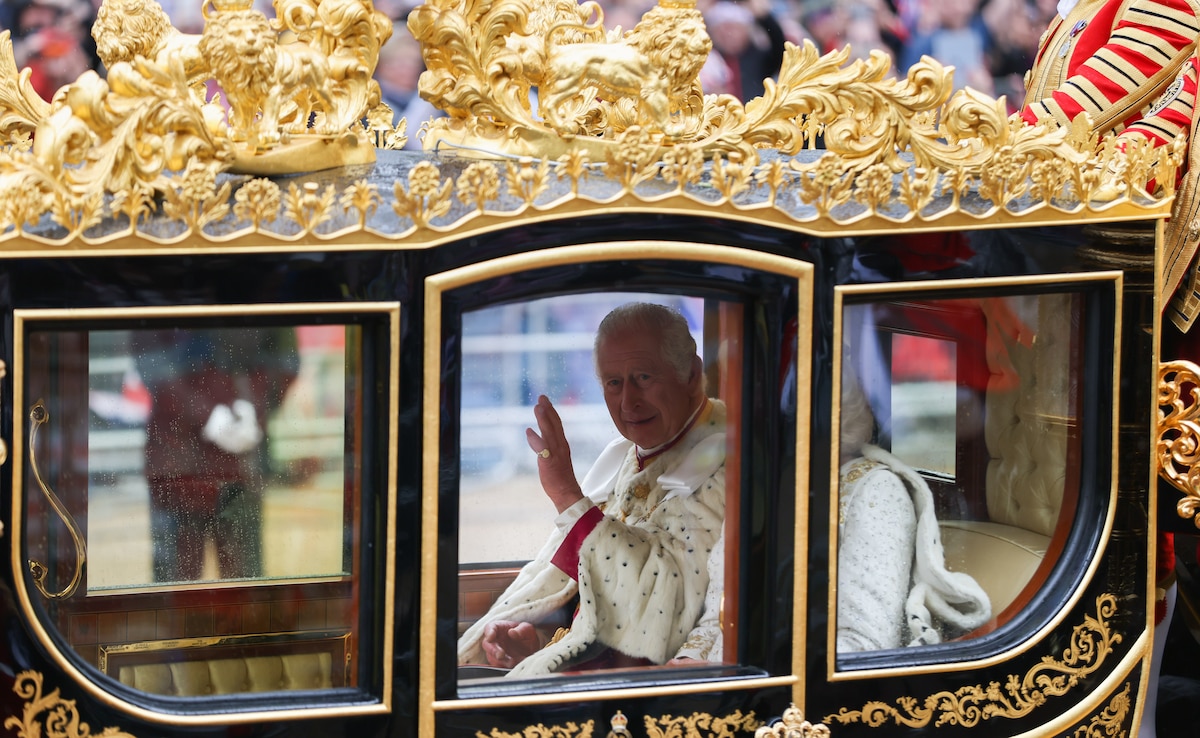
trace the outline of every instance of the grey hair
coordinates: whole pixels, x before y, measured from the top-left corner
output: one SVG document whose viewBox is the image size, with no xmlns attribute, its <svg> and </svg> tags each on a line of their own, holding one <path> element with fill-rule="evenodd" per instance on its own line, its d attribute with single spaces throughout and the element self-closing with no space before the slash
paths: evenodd
<svg viewBox="0 0 1200 738">
<path fill-rule="evenodd" d="M 866 395 L 854 371 L 844 355 L 841 387 L 840 420 L 840 455 L 843 460 L 859 455 L 861 448 L 872 441 L 875 433 L 875 420 Z"/>
<path fill-rule="evenodd" d="M 616 333 L 626 330 L 655 331 L 661 339 L 661 350 L 663 358 L 674 368 L 680 381 L 686 383 L 690 378 L 694 361 L 698 354 L 696 342 L 692 336 L 686 319 L 678 310 L 653 303 L 634 302 L 619 306 L 607 314 L 598 327 L 594 344 L 594 357 L 598 357 L 599 348 L 604 341 Z"/>
</svg>

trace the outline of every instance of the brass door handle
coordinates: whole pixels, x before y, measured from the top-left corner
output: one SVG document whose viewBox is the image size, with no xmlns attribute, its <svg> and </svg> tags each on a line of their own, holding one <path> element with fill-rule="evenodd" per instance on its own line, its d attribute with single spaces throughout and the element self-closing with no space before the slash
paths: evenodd
<svg viewBox="0 0 1200 738">
<path fill-rule="evenodd" d="M 74 574 L 65 588 L 58 592 L 49 592 L 44 583 L 49 569 L 44 563 L 32 558 L 27 562 L 36 587 L 47 599 L 65 599 L 74 594 L 81 580 L 86 562 L 86 542 L 77 524 L 56 494 L 44 481 L 38 468 L 36 457 L 36 440 L 37 430 L 49 420 L 49 414 L 42 400 L 38 400 L 33 406 L 30 412 L 29 452 L 30 464 L 34 478 L 52 507 L 67 528 L 75 544 L 76 562 Z"/>
</svg>

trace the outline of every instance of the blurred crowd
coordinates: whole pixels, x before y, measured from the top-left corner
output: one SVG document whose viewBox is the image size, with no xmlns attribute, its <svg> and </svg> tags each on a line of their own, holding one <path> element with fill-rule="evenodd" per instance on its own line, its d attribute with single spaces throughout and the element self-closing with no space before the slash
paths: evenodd
<svg viewBox="0 0 1200 738">
<path fill-rule="evenodd" d="M 892 61 L 892 73 L 900 75 L 925 54 L 955 68 L 955 88 L 968 86 L 997 97 L 1005 96 L 1011 110 L 1021 105 L 1024 73 L 1031 65 L 1039 37 L 1056 12 L 1056 0 L 698 0 L 715 47 L 700 79 L 706 93 L 729 93 L 747 101 L 763 92 L 762 79 L 778 75 L 785 42 L 800 44 L 807 38 L 823 52 L 849 46 L 853 57 L 864 58 L 875 50 L 886 54 Z M 31 69 L 31 84 L 48 100 L 60 86 L 75 80 L 84 70 L 100 66 L 89 31 L 100 0 L 0 0 L 0 29 L 10 29 L 18 67 Z M 375 5 L 393 18 L 396 31 L 382 53 L 376 76 L 392 109 L 412 120 L 425 120 L 434 111 L 415 96 L 416 80 L 422 69 L 419 49 L 407 31 L 404 19 L 417 0 L 378 0 Z M 655 0 L 601 0 L 607 28 L 631 29 Z M 177 29 L 194 34 L 202 28 L 201 0 L 161 0 Z M 255 5 L 270 13 L 269 0 L 258 0 Z"/>
</svg>

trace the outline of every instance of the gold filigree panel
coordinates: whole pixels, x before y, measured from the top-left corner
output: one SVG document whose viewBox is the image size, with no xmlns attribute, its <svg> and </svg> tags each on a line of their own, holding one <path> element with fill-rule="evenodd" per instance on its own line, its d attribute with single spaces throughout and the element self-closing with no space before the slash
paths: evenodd
<svg viewBox="0 0 1200 738">
<path fill-rule="evenodd" d="M 731 738 L 740 733 L 748 733 L 759 729 L 761 734 L 761 725 L 752 712 L 743 714 L 740 710 L 726 716 L 714 716 L 708 713 L 695 712 L 687 716 L 664 715 L 660 717 L 644 716 L 645 735 L 649 738 Z M 561 725 L 548 726 L 541 724 L 526 727 L 518 733 L 512 733 L 493 728 L 489 733 L 477 733 L 478 738 L 592 738 L 595 729 L 594 722 L 590 720 L 581 724 L 572 722 Z M 628 726 L 628 719 L 619 709 L 611 719 L 607 738 L 636 738 Z M 810 734 L 803 733 L 804 738 Z"/>
<path fill-rule="evenodd" d="M 1185 519 L 1192 519 L 1199 528 L 1200 520 L 1196 513 L 1200 510 L 1200 368 L 1191 362 L 1181 360 L 1160 363 L 1158 379 L 1158 421 L 1156 447 L 1156 459 L 1160 476 L 1184 494 L 1177 504 L 1178 515 Z"/>
<path fill-rule="evenodd" d="M 45 736 L 52 738 L 89 738 L 96 736 L 107 738 L 135 738 L 131 735 L 111 726 L 103 729 L 98 733 L 92 733 L 90 726 L 82 721 L 74 700 L 63 699 L 58 688 L 43 696 L 43 675 L 34 671 L 24 671 L 17 674 L 13 690 L 21 698 L 26 700 L 21 717 L 11 716 L 4 721 L 5 728 L 16 732 L 18 738 L 41 738 Z"/>
<path fill-rule="evenodd" d="M 1058 658 L 1047 656 L 1024 675 L 1009 675 L 1003 686 L 997 682 L 981 685 L 967 685 L 952 691 L 940 691 L 924 698 L 902 697 L 893 705 L 875 700 L 856 710 L 844 708 L 823 718 L 824 722 L 851 724 L 861 722 L 871 727 L 880 727 L 890 722 L 912 728 L 953 725 L 970 728 L 990 719 L 1013 719 L 1027 716 L 1051 698 L 1065 695 L 1079 684 L 1082 679 L 1099 669 L 1123 637 L 1110 629 L 1109 621 L 1117 611 L 1116 596 L 1105 594 L 1096 599 L 1097 617 L 1087 616 L 1083 623 L 1074 628 L 1069 645 Z"/>
<path fill-rule="evenodd" d="M 1131 684 L 1127 682 L 1123 690 L 1112 698 L 1104 710 L 1093 716 L 1088 723 L 1078 726 L 1072 734 L 1072 738 L 1124 738 L 1126 732 L 1123 727 L 1132 707 L 1131 692 Z"/>
</svg>

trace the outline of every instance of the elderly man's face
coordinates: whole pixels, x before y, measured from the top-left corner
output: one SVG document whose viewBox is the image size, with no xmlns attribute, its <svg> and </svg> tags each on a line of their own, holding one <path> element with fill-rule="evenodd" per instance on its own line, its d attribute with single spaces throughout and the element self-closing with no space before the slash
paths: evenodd
<svg viewBox="0 0 1200 738">
<path fill-rule="evenodd" d="M 701 376 L 697 366 L 688 381 L 681 381 L 675 369 L 662 357 L 661 338 L 653 331 L 623 331 L 610 336 L 599 345 L 597 356 L 597 368 L 609 412 L 619 432 L 642 448 L 652 448 L 668 442 L 682 430 L 701 399 Z"/>
</svg>

